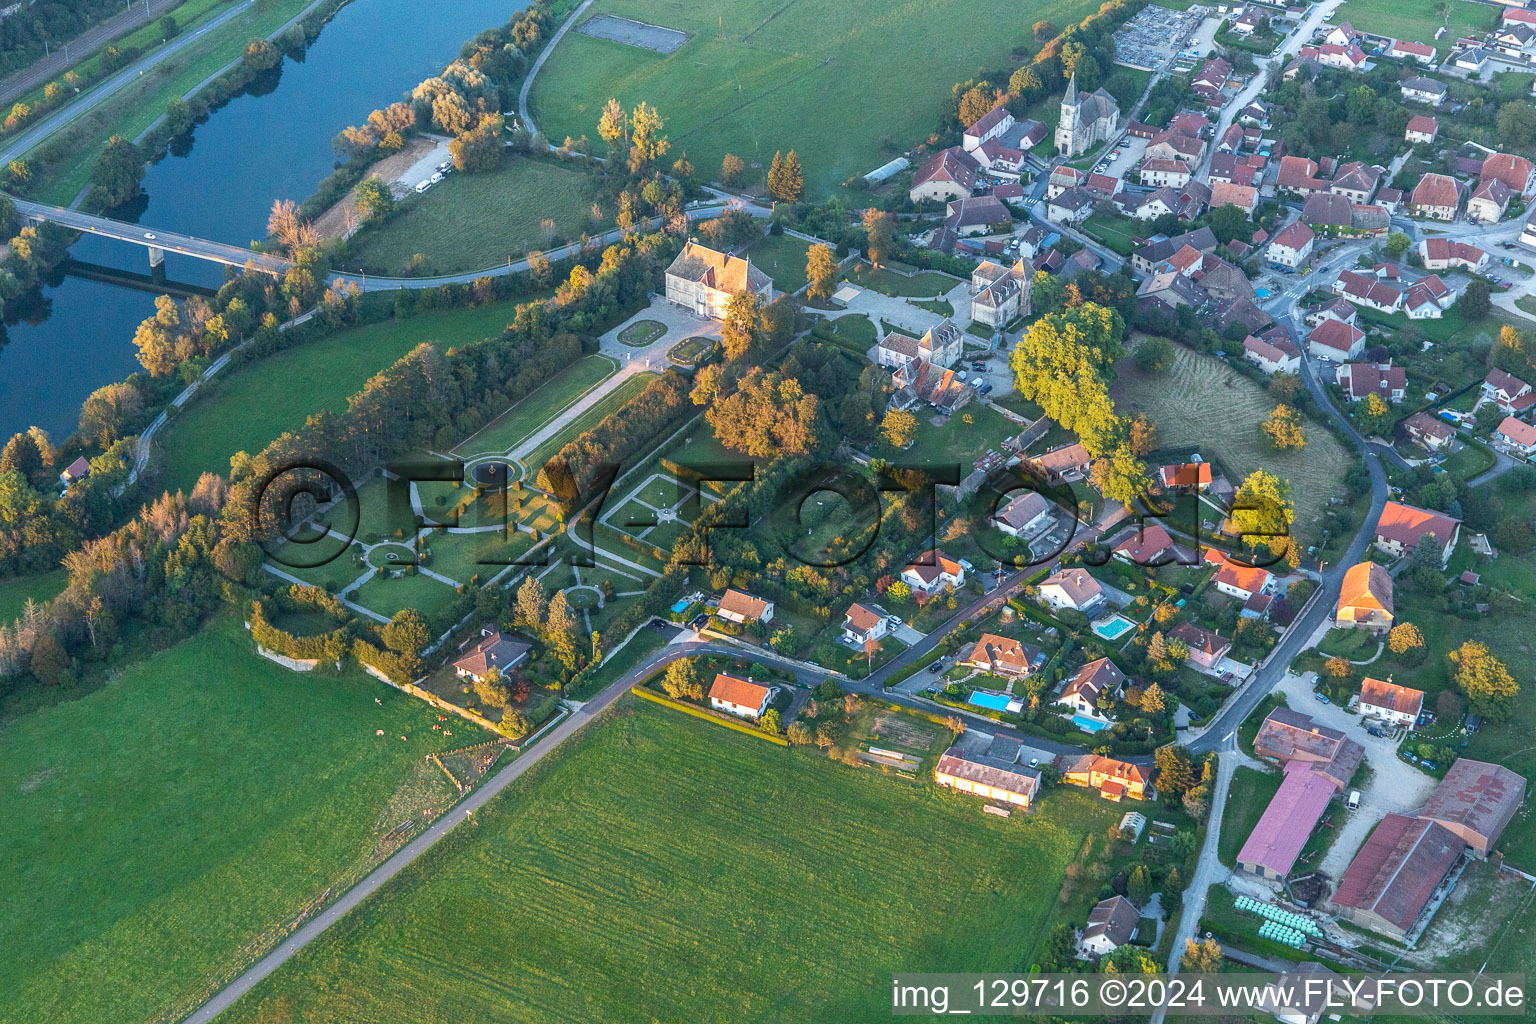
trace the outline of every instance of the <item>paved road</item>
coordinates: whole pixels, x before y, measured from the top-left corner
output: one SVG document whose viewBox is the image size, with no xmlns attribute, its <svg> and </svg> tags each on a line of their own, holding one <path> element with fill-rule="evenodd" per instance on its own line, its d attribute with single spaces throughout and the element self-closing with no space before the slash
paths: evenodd
<svg viewBox="0 0 1536 1024">
<path fill-rule="evenodd" d="M 280 276 L 289 268 L 290 262 L 286 257 L 253 251 L 248 248 L 208 240 L 178 232 L 150 228 L 60 207 L 15 198 L 14 203 L 19 216 L 35 220 L 45 220 L 88 234 L 94 234 L 129 243 L 238 267 L 250 262 L 260 269 Z"/>
<path fill-rule="evenodd" d="M 78 64 L 113 40 L 173 10 L 181 4 L 182 0 L 140 0 L 97 25 L 88 29 L 29 66 L 12 73 L 0 82 L 0 105 L 8 104 Z"/>
<path fill-rule="evenodd" d="M 13 138 L 0 149 L 0 164 L 7 163 L 39 145 L 49 137 L 101 104 L 148 71 L 254 6 L 254 0 L 244 0 L 239 4 L 191 32 L 178 37 L 112 77 L 69 105 L 42 120 L 38 124 Z"/>
<path fill-rule="evenodd" d="M 526 77 L 520 89 L 518 100 L 518 108 L 524 129 L 531 134 L 537 133 L 537 128 L 531 116 L 528 101 L 532 85 L 545 62 L 567 32 L 590 6 L 593 0 L 585 0 L 561 26 L 543 49 Z"/>
</svg>

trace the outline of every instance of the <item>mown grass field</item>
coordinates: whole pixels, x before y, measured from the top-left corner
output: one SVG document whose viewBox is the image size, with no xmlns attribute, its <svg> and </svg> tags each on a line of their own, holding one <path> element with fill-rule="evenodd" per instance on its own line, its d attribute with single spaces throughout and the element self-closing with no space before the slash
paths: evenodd
<svg viewBox="0 0 1536 1024">
<path fill-rule="evenodd" d="M 58 595 L 68 583 L 68 571 L 61 567 L 45 573 L 0 579 L 0 623 L 8 624 L 20 615 L 29 599 L 42 603 Z"/>
<path fill-rule="evenodd" d="M 1160 444 L 1170 448 L 1195 447 L 1205 458 L 1218 460 L 1232 476 L 1235 488 L 1249 472 L 1261 467 L 1290 482 L 1296 510 L 1295 530 L 1309 542 L 1318 536 L 1329 500 L 1340 494 L 1340 482 L 1354 457 L 1323 424 L 1308 419 L 1306 426 L 1307 445 L 1302 449 L 1282 452 L 1273 450 L 1258 428 L 1274 409 L 1276 401 L 1255 382 L 1214 358 L 1177 345 L 1174 365 L 1165 375 L 1145 375 L 1129 357 L 1117 366 L 1119 377 L 1111 392 L 1119 414 L 1145 413 L 1158 427 Z"/>
<path fill-rule="evenodd" d="M 625 379 L 562 429 L 544 441 L 523 460 L 529 471 L 530 479 L 569 442 L 580 436 L 585 431 L 594 427 L 609 415 L 642 392 L 659 374 L 644 370 Z"/>
<path fill-rule="evenodd" d="M 594 354 L 586 357 L 551 380 L 537 391 L 515 404 L 497 419 L 457 447 L 454 452 L 461 456 L 508 452 L 534 434 L 567 407 L 617 371 L 618 365 L 612 357 Z"/>
<path fill-rule="evenodd" d="M 752 262 L 772 278 L 775 289 L 781 293 L 793 293 L 805 285 L 807 281 L 807 254 L 811 243 L 788 234 L 774 236 L 769 234 L 753 244 L 747 252 Z"/>
<path fill-rule="evenodd" d="M 1024 969 L 1055 901 L 1063 872 L 1088 834 L 1106 828 L 1114 808 L 1061 820 L 1049 811 L 1004 821 L 981 814 L 978 801 L 774 745 L 626 697 L 607 721 L 592 727 L 484 808 L 475 827 L 462 827 L 228 1011 L 230 1022 L 554 1021 L 852 1021 L 886 1017 L 890 972 L 905 970 Z"/>
<path fill-rule="evenodd" d="M 614 96 L 629 110 L 644 99 L 662 113 L 674 151 L 685 149 L 702 177 L 714 179 L 727 152 L 748 163 L 748 180 L 761 179 L 776 150 L 796 149 L 803 166 L 807 196 L 823 195 L 851 176 L 866 174 L 934 131 L 953 83 L 1008 65 L 1010 51 L 1019 44 L 1034 47 L 1029 25 L 1044 18 L 1061 27 L 1080 20 L 1099 6 L 1084 0 L 1039 0 L 1022 6 L 1005 0 L 917 0 L 881 8 L 823 0 L 749 0 L 727 5 L 699 5 L 680 0 L 599 0 L 586 15 L 612 14 L 687 32 L 690 40 L 670 56 L 572 31 L 561 40 L 535 82 L 530 105 L 540 129 L 549 138 L 592 136 L 603 104 Z M 942 55 L 942 59 L 913 59 L 914 54 Z"/>
<path fill-rule="evenodd" d="M 93 1024 L 178 1019 L 210 982 L 223 976 L 250 942 L 292 919 L 327 888 L 344 884 L 371 859 L 377 840 L 400 821 L 385 809 L 430 751 L 465 745 L 465 736 L 442 739 L 430 708 L 353 671 L 342 678 L 299 675 L 258 658 L 240 623 L 228 615 L 180 645 L 128 667 L 102 689 L 11 722 L 0 736 L 0 792 L 5 795 L 7 825 L 0 833 L 0 855 L 7 867 L 0 889 L 0 1020 Z M 446 778 L 438 791 L 426 773 L 421 793 L 444 809 Z"/>
<path fill-rule="evenodd" d="M 1463 36 L 1487 31 L 1499 22 L 1498 7 L 1461 0 L 1451 0 L 1448 21 L 1435 11 L 1437 5 L 1429 3 L 1404 3 L 1399 0 L 1347 0 L 1335 13 L 1333 25 L 1347 20 L 1361 31 L 1422 43 L 1436 48 L 1438 57 L 1443 58 L 1454 48 L 1455 40 Z M 1445 34 L 1437 40 L 1434 33 L 1443 25 L 1447 25 Z"/>
<path fill-rule="evenodd" d="M 283 432 L 301 428 L 308 416 L 322 410 L 345 411 L 347 399 L 361 389 L 371 377 L 422 342 L 433 342 L 444 348 L 467 344 L 500 334 L 512 318 L 521 299 L 470 308 L 432 312 L 352 328 L 290 348 L 223 373 L 162 431 L 157 440 L 167 490 L 190 490 L 202 472 L 228 473 L 230 456 L 242 450 L 255 454 Z"/>
<path fill-rule="evenodd" d="M 1222 830 L 1218 844 L 1218 855 L 1221 862 L 1228 866 L 1235 866 L 1236 857 L 1279 787 L 1282 777 L 1279 772 L 1261 772 L 1253 768 L 1241 765 L 1236 769 L 1229 791 L 1227 803 L 1223 813 Z"/>
<path fill-rule="evenodd" d="M 611 228 L 612 209 L 605 211 L 602 223 L 590 224 L 588 216 L 596 194 L 589 172 L 554 160 L 510 157 L 499 170 L 488 173 L 454 173 L 422 195 L 408 194 L 397 214 L 381 225 L 365 227 L 351 239 L 340 266 L 388 275 L 402 274 L 415 253 L 425 255 L 431 273 L 451 273 L 489 268 L 553 246 L 542 225 L 545 219 L 553 220 L 554 244 L 578 238 L 585 228 L 595 233 Z"/>
</svg>

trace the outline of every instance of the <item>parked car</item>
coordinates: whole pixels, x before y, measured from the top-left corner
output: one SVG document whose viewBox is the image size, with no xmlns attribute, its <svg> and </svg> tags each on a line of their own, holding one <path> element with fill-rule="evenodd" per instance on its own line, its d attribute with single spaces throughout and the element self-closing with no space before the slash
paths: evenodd
<svg viewBox="0 0 1536 1024">
<path fill-rule="evenodd" d="M 1327 704 L 1331 704 L 1330 698 L 1325 694 L 1320 691 L 1315 693 L 1316 698 L 1320 703 Z"/>
<path fill-rule="evenodd" d="M 1033 769 L 1038 768 L 1040 763 L 1038 758 L 1031 758 L 1029 762 L 1029 767 Z"/>
</svg>

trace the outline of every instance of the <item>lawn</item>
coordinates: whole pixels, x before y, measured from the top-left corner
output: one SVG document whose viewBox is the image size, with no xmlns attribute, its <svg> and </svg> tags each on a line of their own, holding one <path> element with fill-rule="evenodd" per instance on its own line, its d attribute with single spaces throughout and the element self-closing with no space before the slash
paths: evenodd
<svg viewBox="0 0 1536 1024">
<path fill-rule="evenodd" d="M 1218 853 L 1220 861 L 1227 866 L 1235 866 L 1237 855 L 1279 787 L 1283 776 L 1277 772 L 1263 772 L 1241 765 L 1236 768 L 1229 790 L 1227 802 L 1223 812 L 1222 831 L 1219 838 Z"/>
<path fill-rule="evenodd" d="M 380 837 L 427 805 L 390 804 L 408 782 L 441 813 L 450 797 L 443 774 L 415 776 L 427 753 L 479 741 L 466 733 L 446 741 L 432 727 L 435 718 L 428 707 L 351 670 L 342 678 L 294 674 L 256 656 L 238 620 L 228 615 L 191 639 L 124 669 L 108 686 L 9 723 L 0 740 L 0 790 L 7 794 L 7 826 L 0 837 L 8 884 L 0 887 L 0 983 L 6 1020 L 100 1023 L 180 1019 L 208 989 L 277 940 L 277 931 L 326 890 L 338 891 L 374 861 Z"/>
<path fill-rule="evenodd" d="M 530 476 L 534 475 L 568 443 L 596 425 L 627 402 L 642 392 L 659 374 L 647 371 L 634 374 L 624 380 L 556 434 L 547 439 L 522 460 L 529 469 Z"/>
<path fill-rule="evenodd" d="M 1451 0 L 1448 25 L 1445 34 L 1437 40 L 1434 33 L 1448 21 L 1434 12 L 1437 5 L 1428 3 L 1404 3 L 1399 0 L 1348 0 L 1335 13 L 1333 23 L 1338 24 L 1346 20 L 1362 31 L 1417 42 L 1436 47 L 1438 57 L 1443 58 L 1447 56 L 1457 38 L 1490 30 L 1498 21 L 1498 9 L 1466 0 Z"/>
<path fill-rule="evenodd" d="M 990 449 L 1000 450 L 1001 441 L 1018 434 L 1020 427 L 991 407 L 974 402 L 949 417 L 945 424 L 936 427 L 932 422 L 933 416 L 929 411 L 919 411 L 917 437 L 912 446 L 902 451 L 893 450 L 883 439 L 878 446 L 878 454 L 890 459 L 935 466 L 958 465 L 962 477 L 971 472 L 976 459 Z"/>
<path fill-rule="evenodd" d="M 1290 482 L 1296 510 L 1296 531 L 1310 543 L 1316 540 L 1324 527 L 1330 500 L 1339 494 L 1338 484 L 1355 457 L 1324 425 L 1310 419 L 1306 425 L 1307 445 L 1299 451 L 1275 452 L 1261 435 L 1259 425 L 1271 413 L 1276 403 L 1258 384 L 1216 359 L 1177 345 L 1174 366 L 1164 375 L 1147 375 L 1128 357 L 1117 366 L 1119 377 L 1111 392 L 1121 416 L 1143 412 L 1157 425 L 1161 444 L 1168 448 L 1192 448 L 1225 466 L 1237 487 L 1248 473 L 1261 466 Z"/>
<path fill-rule="evenodd" d="M 610 228 L 611 210 L 600 223 L 592 223 L 590 212 L 596 195 L 591 176 L 585 170 L 550 159 L 510 158 L 497 170 L 487 173 L 454 173 L 422 195 L 409 194 L 396 214 L 380 225 L 366 226 L 352 237 L 338 266 L 381 274 L 403 274 L 415 254 L 425 255 L 429 273 L 448 273 L 477 270 L 501 265 L 532 250 L 546 250 L 576 238 L 585 230 L 595 234 Z"/>
<path fill-rule="evenodd" d="M 230 456 L 241 450 L 255 454 L 283 432 L 300 429 L 309 416 L 322 410 L 345 411 L 348 398 L 362 389 L 369 378 L 423 342 L 431 342 L 446 350 L 501 334 L 524 299 L 477 307 L 426 313 L 346 329 L 226 371 L 166 426 L 156 444 L 164 459 L 164 488 L 190 492 L 201 472 L 228 473 Z M 283 386 L 282 381 L 301 385 Z"/>
<path fill-rule="evenodd" d="M 42 603 L 53 599 L 64 589 L 69 580 L 68 571 L 62 567 L 44 573 L 0 579 L 0 624 L 8 624 L 21 615 L 29 599 Z"/>
<path fill-rule="evenodd" d="M 612 357 L 594 354 L 585 357 L 575 365 L 563 371 L 532 394 L 516 403 L 495 420 L 455 449 L 454 453 L 463 457 L 489 453 L 507 453 L 535 434 L 563 411 L 617 371 L 618 365 Z"/>
<path fill-rule="evenodd" d="M 932 271 L 922 271 L 908 277 L 883 268 L 876 268 L 867 263 L 861 262 L 854 266 L 847 276 L 847 280 L 859 286 L 871 289 L 891 297 L 932 298 L 944 295 L 961 283 L 958 279 Z"/>
<path fill-rule="evenodd" d="M 807 283 L 807 255 L 811 244 L 800 238 L 787 234 L 776 235 L 767 235 L 753 244 L 746 252 L 752 263 L 771 277 L 776 290 L 781 293 L 794 293 Z"/>
<path fill-rule="evenodd" d="M 785 749 L 631 698 L 485 807 L 475 828 L 461 828 L 327 933 L 226 1012 L 233 1023 L 292 1019 L 313 1022 L 468 1020 L 486 1022 L 581 1020 L 626 1021 L 870 1020 L 887 1014 L 889 975 L 898 970 L 1023 970 L 1040 938 L 1065 870 L 1089 833 L 1101 831 L 1117 813 L 1054 815 L 1049 796 L 1042 812 L 1006 820 L 984 816 L 973 798 L 844 766 L 814 752 Z"/>
<path fill-rule="evenodd" d="M 674 361 L 688 365 L 695 363 L 698 359 L 713 348 L 717 343 L 717 339 L 706 336 L 694 336 L 678 343 L 669 350 L 668 357 Z"/>
<path fill-rule="evenodd" d="M 602 105 L 615 96 L 628 110 L 644 99 L 664 116 L 673 151 L 685 149 L 703 177 L 715 178 L 725 153 L 734 153 L 748 164 L 747 180 L 761 180 L 776 150 L 797 150 L 809 198 L 824 195 L 849 177 L 869 172 L 933 132 L 954 82 L 1008 65 L 1013 46 L 1033 46 L 1028 23 L 1047 18 L 1057 26 L 1075 24 L 1099 7 L 1084 0 L 1054 0 L 1033 6 L 1021 19 L 1018 5 L 1001 0 L 921 0 L 872 11 L 865 5 L 822 0 L 748 0 L 724 6 L 697 5 L 680 0 L 599 0 L 589 14 L 609 13 L 688 32 L 689 40 L 670 56 L 570 31 L 555 48 L 536 82 L 531 99 L 535 120 L 548 138 L 593 136 Z M 952 55 L 948 60 L 912 60 L 919 53 Z M 863 102 L 878 83 L 879 102 Z"/>
<path fill-rule="evenodd" d="M 1084 230 L 1101 240 L 1106 246 L 1123 255 L 1129 255 L 1137 246 L 1137 239 L 1143 237 L 1139 230 L 1144 230 L 1145 226 L 1131 218 L 1119 216 L 1109 212 L 1099 212 L 1090 217 L 1084 224 Z"/>
<path fill-rule="evenodd" d="M 622 330 L 618 336 L 620 343 L 633 347 L 645 347 L 657 338 L 666 333 L 667 327 L 658 321 L 650 320 L 642 320 L 634 323 Z"/>
</svg>

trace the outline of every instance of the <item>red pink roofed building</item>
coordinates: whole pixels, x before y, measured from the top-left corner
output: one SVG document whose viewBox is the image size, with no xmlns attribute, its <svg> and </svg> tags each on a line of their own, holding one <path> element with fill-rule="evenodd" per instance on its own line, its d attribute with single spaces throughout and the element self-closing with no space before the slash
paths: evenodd
<svg viewBox="0 0 1536 1024">
<path fill-rule="evenodd" d="M 1317 162 L 1307 157 L 1288 155 L 1281 158 L 1276 180 L 1276 186 L 1279 190 L 1291 192 L 1303 197 L 1318 192 L 1328 192 L 1328 183 L 1318 178 L 1319 168 Z"/>
<path fill-rule="evenodd" d="M 1247 358 L 1267 374 L 1273 374 L 1277 372 L 1299 373 L 1300 351 L 1288 341 L 1277 338 L 1271 341 L 1250 334 L 1244 341 L 1244 351 Z"/>
<path fill-rule="evenodd" d="M 1494 369 L 1487 376 L 1480 386 L 1480 393 L 1483 399 L 1494 403 L 1508 415 L 1515 415 L 1531 407 L 1533 400 L 1532 385 L 1502 370 Z"/>
<path fill-rule="evenodd" d="M 1359 711 L 1362 716 L 1379 718 L 1395 726 L 1413 727 L 1423 709 L 1424 691 L 1365 676 L 1362 682 Z"/>
<path fill-rule="evenodd" d="M 1380 282 L 1374 275 L 1367 275 L 1351 270 L 1345 270 L 1340 273 L 1332 289 L 1350 302 L 1389 313 L 1394 312 L 1401 306 L 1402 293 L 1396 289 Z"/>
<path fill-rule="evenodd" d="M 1466 843 L 1446 828 L 1431 821 L 1390 813 L 1384 817 L 1348 866 L 1331 900 L 1342 918 L 1402 942 L 1417 934 L 1425 912 L 1466 849 Z"/>
<path fill-rule="evenodd" d="M 1086 448 L 1080 442 L 1067 445 L 1063 445 L 1026 460 L 1025 465 L 1028 470 L 1044 478 L 1048 483 L 1055 484 L 1080 481 L 1086 477 L 1090 467 L 1090 458 Z"/>
<path fill-rule="evenodd" d="M 1452 765 L 1419 814 L 1420 818 L 1433 821 L 1453 832 L 1470 846 L 1474 855 L 1485 859 L 1524 800 L 1527 780 L 1501 765 L 1459 757 Z"/>
<path fill-rule="evenodd" d="M 1154 523 L 1140 528 L 1132 528 L 1113 547 L 1114 556 L 1131 563 L 1145 566 L 1159 564 L 1175 554 L 1176 546 L 1166 529 L 1159 524 Z"/>
<path fill-rule="evenodd" d="M 1164 490 L 1186 492 L 1191 493 L 1206 489 L 1210 486 L 1213 478 L 1211 463 L 1206 462 L 1192 462 L 1180 464 L 1168 465 L 1159 467 L 1159 482 Z"/>
<path fill-rule="evenodd" d="M 1210 204 L 1212 209 L 1218 209 L 1230 205 L 1241 209 L 1245 215 L 1251 217 L 1259 202 L 1259 194 L 1256 188 L 1246 185 L 1217 182 L 1211 186 L 1212 194 Z"/>
<path fill-rule="evenodd" d="M 667 269 L 665 276 L 667 300 L 688 309 L 697 315 L 719 320 L 724 318 L 726 305 L 737 294 L 750 291 L 761 297 L 765 303 L 773 301 L 774 291 L 771 278 L 752 264 L 749 257 L 729 255 L 690 241 Z"/>
<path fill-rule="evenodd" d="M 1494 433 L 1504 444 L 1528 456 L 1536 452 L 1536 427 L 1512 416 L 1506 416 L 1496 429 Z"/>
<path fill-rule="evenodd" d="M 742 718 L 759 719 L 764 714 L 772 698 L 775 688 L 723 673 L 718 673 L 712 683 L 709 693 L 710 707 Z"/>
<path fill-rule="evenodd" d="M 1308 346 L 1310 354 L 1318 358 L 1339 362 L 1357 358 L 1363 350 L 1365 338 L 1364 332 L 1352 325 L 1328 317 L 1308 334 Z"/>
<path fill-rule="evenodd" d="M 1375 531 L 1375 546 L 1386 553 L 1396 556 L 1412 555 L 1423 538 L 1430 537 L 1441 554 L 1440 562 L 1442 567 L 1447 564 L 1459 538 L 1460 520 L 1441 513 L 1423 509 L 1389 500 L 1382 510 Z"/>
<path fill-rule="evenodd" d="M 1408 122 L 1405 132 L 1405 140 L 1410 143 L 1433 143 L 1438 136 L 1438 122 L 1436 118 L 1425 115 L 1414 115 Z"/>
<path fill-rule="evenodd" d="M 1438 275 L 1428 275 L 1410 285 L 1404 297 L 1404 309 L 1410 319 L 1440 318 L 1455 302 L 1455 295 Z"/>
<path fill-rule="evenodd" d="M 1533 163 L 1528 159 L 1519 155 L 1496 153 L 1484 161 L 1479 177 L 1482 182 L 1497 180 L 1501 182 L 1515 194 L 1523 194 L 1529 191 L 1533 170 Z"/>
<path fill-rule="evenodd" d="M 1507 6 L 1501 14 L 1501 22 L 1505 24 L 1514 23 L 1522 23 L 1536 26 L 1536 12 L 1521 6 Z"/>
<path fill-rule="evenodd" d="M 924 595 L 931 595 L 947 587 L 958 588 L 964 585 L 966 575 L 965 570 L 959 562 L 950 558 L 937 548 L 923 553 L 903 570 L 900 578 L 910 586 L 914 592 Z"/>
<path fill-rule="evenodd" d="M 1364 401 L 1371 393 L 1390 403 L 1398 403 L 1404 398 L 1407 384 L 1406 370 L 1402 367 L 1395 367 L 1388 364 L 1360 363 L 1349 363 L 1338 366 L 1337 380 L 1350 402 Z"/>
<path fill-rule="evenodd" d="M 1433 63 L 1436 52 L 1434 47 L 1408 40 L 1394 40 L 1388 51 L 1389 56 L 1400 59 L 1410 59 L 1425 64 Z"/>
<path fill-rule="evenodd" d="M 1291 268 L 1301 267 L 1312 255 L 1315 239 L 1315 232 L 1305 223 L 1298 220 L 1276 234 L 1267 248 L 1266 257 L 1270 263 Z"/>
<path fill-rule="evenodd" d="M 515 640 L 498 630 L 483 631 L 481 638 L 453 663 L 456 676 L 479 682 L 493 675 L 504 676 L 526 660 L 531 649 L 529 644 Z"/>
<path fill-rule="evenodd" d="M 1219 567 L 1214 577 L 1214 584 L 1217 590 L 1244 601 L 1256 594 L 1271 594 L 1275 587 L 1275 577 L 1267 570 L 1261 567 L 1240 565 L 1229 560 Z"/>
<path fill-rule="evenodd" d="M 1003 139 L 1016 123 L 1013 117 L 1005 105 L 999 105 L 964 130 L 962 144 L 965 151 L 972 152 L 978 149 L 989 140 Z"/>
<path fill-rule="evenodd" d="M 1370 561 L 1362 561 L 1350 567 L 1345 574 L 1335 612 L 1335 625 L 1342 628 L 1359 628 L 1375 633 L 1385 633 L 1394 623 L 1394 585 L 1390 573 L 1382 566 Z"/>
<path fill-rule="evenodd" d="M 1364 757 L 1364 748 L 1338 730 L 1316 724 L 1310 716 L 1284 707 L 1273 709 L 1263 721 L 1254 741 L 1254 751 L 1257 756 L 1270 759 L 1285 765 L 1300 763 L 1330 780 L 1336 791 L 1344 789 L 1349 783 Z"/>
<path fill-rule="evenodd" d="M 970 651 L 959 663 L 982 671 L 1010 677 L 1022 677 L 1038 670 L 1045 664 L 1046 658 L 1038 647 L 1017 640 L 985 632 Z"/>
<path fill-rule="evenodd" d="M 1410 211 L 1414 216 L 1448 222 L 1455 219 L 1460 203 L 1460 191 L 1455 179 L 1443 174 L 1431 172 L 1423 175 L 1408 199 Z"/>
<path fill-rule="evenodd" d="M 759 598 L 737 589 L 728 589 L 722 596 L 717 611 L 718 617 L 727 621 L 742 624 L 758 621 L 771 622 L 774 614 L 774 602 Z"/>
<path fill-rule="evenodd" d="M 961 147 L 950 147 L 931 156 L 919 169 L 914 178 L 909 196 L 914 203 L 929 200 L 943 201 L 963 198 L 971 195 L 976 182 L 976 177 L 979 166 L 976 160 Z"/>
<path fill-rule="evenodd" d="M 1420 242 L 1419 253 L 1426 269 L 1435 271 L 1459 267 L 1475 272 L 1487 265 L 1488 254 L 1477 246 L 1440 237 L 1429 237 Z"/>
<path fill-rule="evenodd" d="M 845 643 L 861 648 L 871 642 L 878 642 L 890 632 L 890 625 L 886 617 L 875 610 L 861 604 L 853 603 L 846 611 L 843 626 L 843 639 Z"/>
<path fill-rule="evenodd" d="M 1245 842 L 1237 857 L 1237 866 L 1240 870 L 1272 880 L 1284 880 L 1290 873 L 1310 836 L 1337 791 L 1327 777 L 1312 771 L 1304 764 L 1294 762 L 1286 767 L 1283 781 Z"/>
<path fill-rule="evenodd" d="M 1169 636 L 1185 644 L 1189 648 L 1191 662 L 1206 669 L 1214 669 L 1230 651 L 1232 646 L 1231 641 L 1214 632 L 1189 622 L 1182 622 L 1169 632 Z"/>
<path fill-rule="evenodd" d="M 1063 783 L 1099 790 L 1101 797 L 1117 802 L 1124 797 L 1144 800 L 1152 786 L 1150 768 L 1101 755 L 1082 753 L 1057 755 L 1052 761 L 1059 772 Z"/>
</svg>

